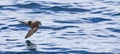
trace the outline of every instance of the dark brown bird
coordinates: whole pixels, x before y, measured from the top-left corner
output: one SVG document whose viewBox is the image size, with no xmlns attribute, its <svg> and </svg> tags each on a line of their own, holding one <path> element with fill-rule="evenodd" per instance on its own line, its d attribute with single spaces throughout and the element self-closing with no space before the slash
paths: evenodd
<svg viewBox="0 0 120 54">
<path fill-rule="evenodd" d="M 25 39 L 28 38 L 34 33 L 38 30 L 39 26 L 40 24 L 41 26 L 41 22 L 39 21 L 18 21 L 26 25 L 31 27 L 31 29 L 30 29 L 25 37 Z"/>
</svg>

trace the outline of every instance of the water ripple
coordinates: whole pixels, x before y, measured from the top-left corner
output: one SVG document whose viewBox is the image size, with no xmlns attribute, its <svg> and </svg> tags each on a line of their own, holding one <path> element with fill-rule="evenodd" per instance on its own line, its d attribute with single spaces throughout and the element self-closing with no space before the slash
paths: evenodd
<svg viewBox="0 0 120 54">
<path fill-rule="evenodd" d="M 91 14 L 99 14 L 103 12 L 101 11 L 93 11 L 95 12 L 91 12 Z"/>
<path fill-rule="evenodd" d="M 109 53 L 105 52 L 101 52 L 99 53 L 95 52 L 91 52 L 83 51 L 75 50 L 77 51 L 74 50 L 68 52 L 72 53 L 76 53 L 77 52 L 77 53 L 86 54 L 112 54 L 114 53 L 110 53 L 108 52 Z"/>
<path fill-rule="evenodd" d="M 88 17 L 90 18 L 83 18 L 83 20 L 87 20 L 88 23 L 97 23 L 105 21 L 111 21 L 112 19 L 107 18 L 109 19 L 103 18 L 96 17 L 98 18 L 92 17 Z"/>
<path fill-rule="evenodd" d="M 89 9 L 79 8 L 73 8 L 70 6 L 69 5 L 65 6 L 55 6 L 51 7 L 44 5 L 43 5 L 39 3 L 29 3 L 27 4 L 20 4 L 12 5 L 8 5 L 6 6 L 12 7 L 25 8 L 30 9 L 34 9 L 45 10 L 49 10 L 55 12 L 63 11 L 70 12 L 86 12 L 91 11 Z M 13 10 L 13 11 L 17 9 L 13 8 L 5 8 L 1 7 L 1 9 L 6 10 Z M 6 7 L 5 5 L 4 7 Z M 52 2 L 52 4 L 53 4 L 53 3 Z"/>
<path fill-rule="evenodd" d="M 77 50 L 73 50 L 64 52 L 47 52 L 41 51 L 37 51 L 31 50 L 33 51 L 21 52 L 0 52 L 0 54 L 9 54 L 7 53 L 12 54 L 37 54 L 35 53 L 39 54 L 37 53 L 42 54 L 112 54 L 114 53 L 106 52 L 99 52 L 101 53 L 93 52 L 89 52 L 81 50 L 82 51 Z"/>
<path fill-rule="evenodd" d="M 55 11 L 56 12 L 61 11 L 74 12 L 87 12 L 91 10 L 80 8 L 70 8 L 66 7 L 54 6 L 55 7 L 44 8 L 42 9 L 47 10 Z"/>
<path fill-rule="evenodd" d="M 43 44 L 39 44 L 42 45 L 52 46 L 56 46 L 56 44 L 50 43 L 41 43 Z"/>
<path fill-rule="evenodd" d="M 6 25 L 1 23 L 0 22 L 0 26 Z"/>
<path fill-rule="evenodd" d="M 105 13 L 102 15 L 106 15 L 115 16 L 119 16 L 120 14 L 120 13 L 117 13 L 111 12 L 109 13 Z"/>
<path fill-rule="evenodd" d="M 64 37 L 57 37 L 56 38 L 61 39 L 72 40 L 70 38 Z"/>
<path fill-rule="evenodd" d="M 120 33 L 120 29 L 114 28 L 105 28 L 113 32 Z"/>
<path fill-rule="evenodd" d="M 6 41 L 17 41 L 19 39 L 6 39 Z"/>
<path fill-rule="evenodd" d="M 58 27 L 54 27 L 46 26 L 42 26 L 41 29 L 49 29 L 56 30 L 60 30 L 70 28 L 80 28 L 77 26 L 68 26 Z"/>
<path fill-rule="evenodd" d="M 120 16 L 120 13 L 115 13 L 113 14 L 111 15 L 113 16 Z"/>
<path fill-rule="evenodd" d="M 19 8 L 28 8 L 33 9 L 37 8 L 37 9 L 43 6 L 37 3 L 30 3 L 28 4 L 21 4 L 11 5 Z"/>
<path fill-rule="evenodd" d="M 55 20 L 54 22 L 59 23 L 67 23 L 71 24 L 82 23 L 80 20 L 72 20 L 66 21 L 68 20 L 64 21 Z"/>
<path fill-rule="evenodd" d="M 4 7 L 0 8 L 0 10 L 7 10 L 16 11 L 18 9 L 14 8 L 7 7 Z"/>
<path fill-rule="evenodd" d="M 108 38 L 113 37 L 117 37 L 114 35 L 107 35 L 109 36 L 103 35 L 95 35 L 98 37 Z"/>
<path fill-rule="evenodd" d="M 10 28 L 8 27 L 4 27 L 0 28 L 0 30 L 5 30 Z"/>
<path fill-rule="evenodd" d="M 62 34 L 62 36 L 80 36 L 85 35 L 87 34 Z"/>
<path fill-rule="evenodd" d="M 49 50 L 53 50 L 57 51 L 57 49 L 60 53 L 61 50 L 63 52 L 71 49 L 65 48 L 54 47 L 52 48 L 44 48 L 42 49 Z"/>
</svg>

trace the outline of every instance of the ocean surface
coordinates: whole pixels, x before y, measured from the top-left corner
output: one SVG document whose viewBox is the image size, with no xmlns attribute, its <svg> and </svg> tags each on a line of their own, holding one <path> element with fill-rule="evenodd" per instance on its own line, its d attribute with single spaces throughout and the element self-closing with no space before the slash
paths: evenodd
<svg viewBox="0 0 120 54">
<path fill-rule="evenodd" d="M 0 0 L 0 54 L 120 54 L 120 0 Z M 36 33 L 35 33 L 29 38 L 25 39 L 25 35 L 26 35 L 30 28 L 30 27 L 27 26 L 20 23 L 19 20 L 36 20 L 41 21 L 42 24 Z"/>
</svg>

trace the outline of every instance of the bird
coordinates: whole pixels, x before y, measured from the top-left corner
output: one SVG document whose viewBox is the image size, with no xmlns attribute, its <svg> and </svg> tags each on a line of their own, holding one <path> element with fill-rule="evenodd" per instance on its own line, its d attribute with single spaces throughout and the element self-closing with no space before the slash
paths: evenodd
<svg viewBox="0 0 120 54">
<path fill-rule="evenodd" d="M 30 38 L 28 37 L 32 36 L 32 34 L 36 32 L 39 28 L 41 24 L 41 22 L 37 20 L 32 20 L 34 21 L 30 20 L 28 21 L 18 21 L 21 23 L 25 25 L 30 26 L 31 29 L 30 29 L 25 37 L 25 39 Z"/>
</svg>

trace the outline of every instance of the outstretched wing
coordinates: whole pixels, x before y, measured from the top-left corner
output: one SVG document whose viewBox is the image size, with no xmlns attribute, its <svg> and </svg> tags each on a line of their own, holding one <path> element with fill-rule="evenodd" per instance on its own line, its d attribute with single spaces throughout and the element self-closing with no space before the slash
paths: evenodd
<svg viewBox="0 0 120 54">
<path fill-rule="evenodd" d="M 28 26 L 28 25 L 27 21 L 18 21 L 21 23 Z"/>
<path fill-rule="evenodd" d="M 30 29 L 25 37 L 25 39 L 28 38 L 34 33 L 38 30 L 38 27 L 35 27 Z"/>
</svg>

